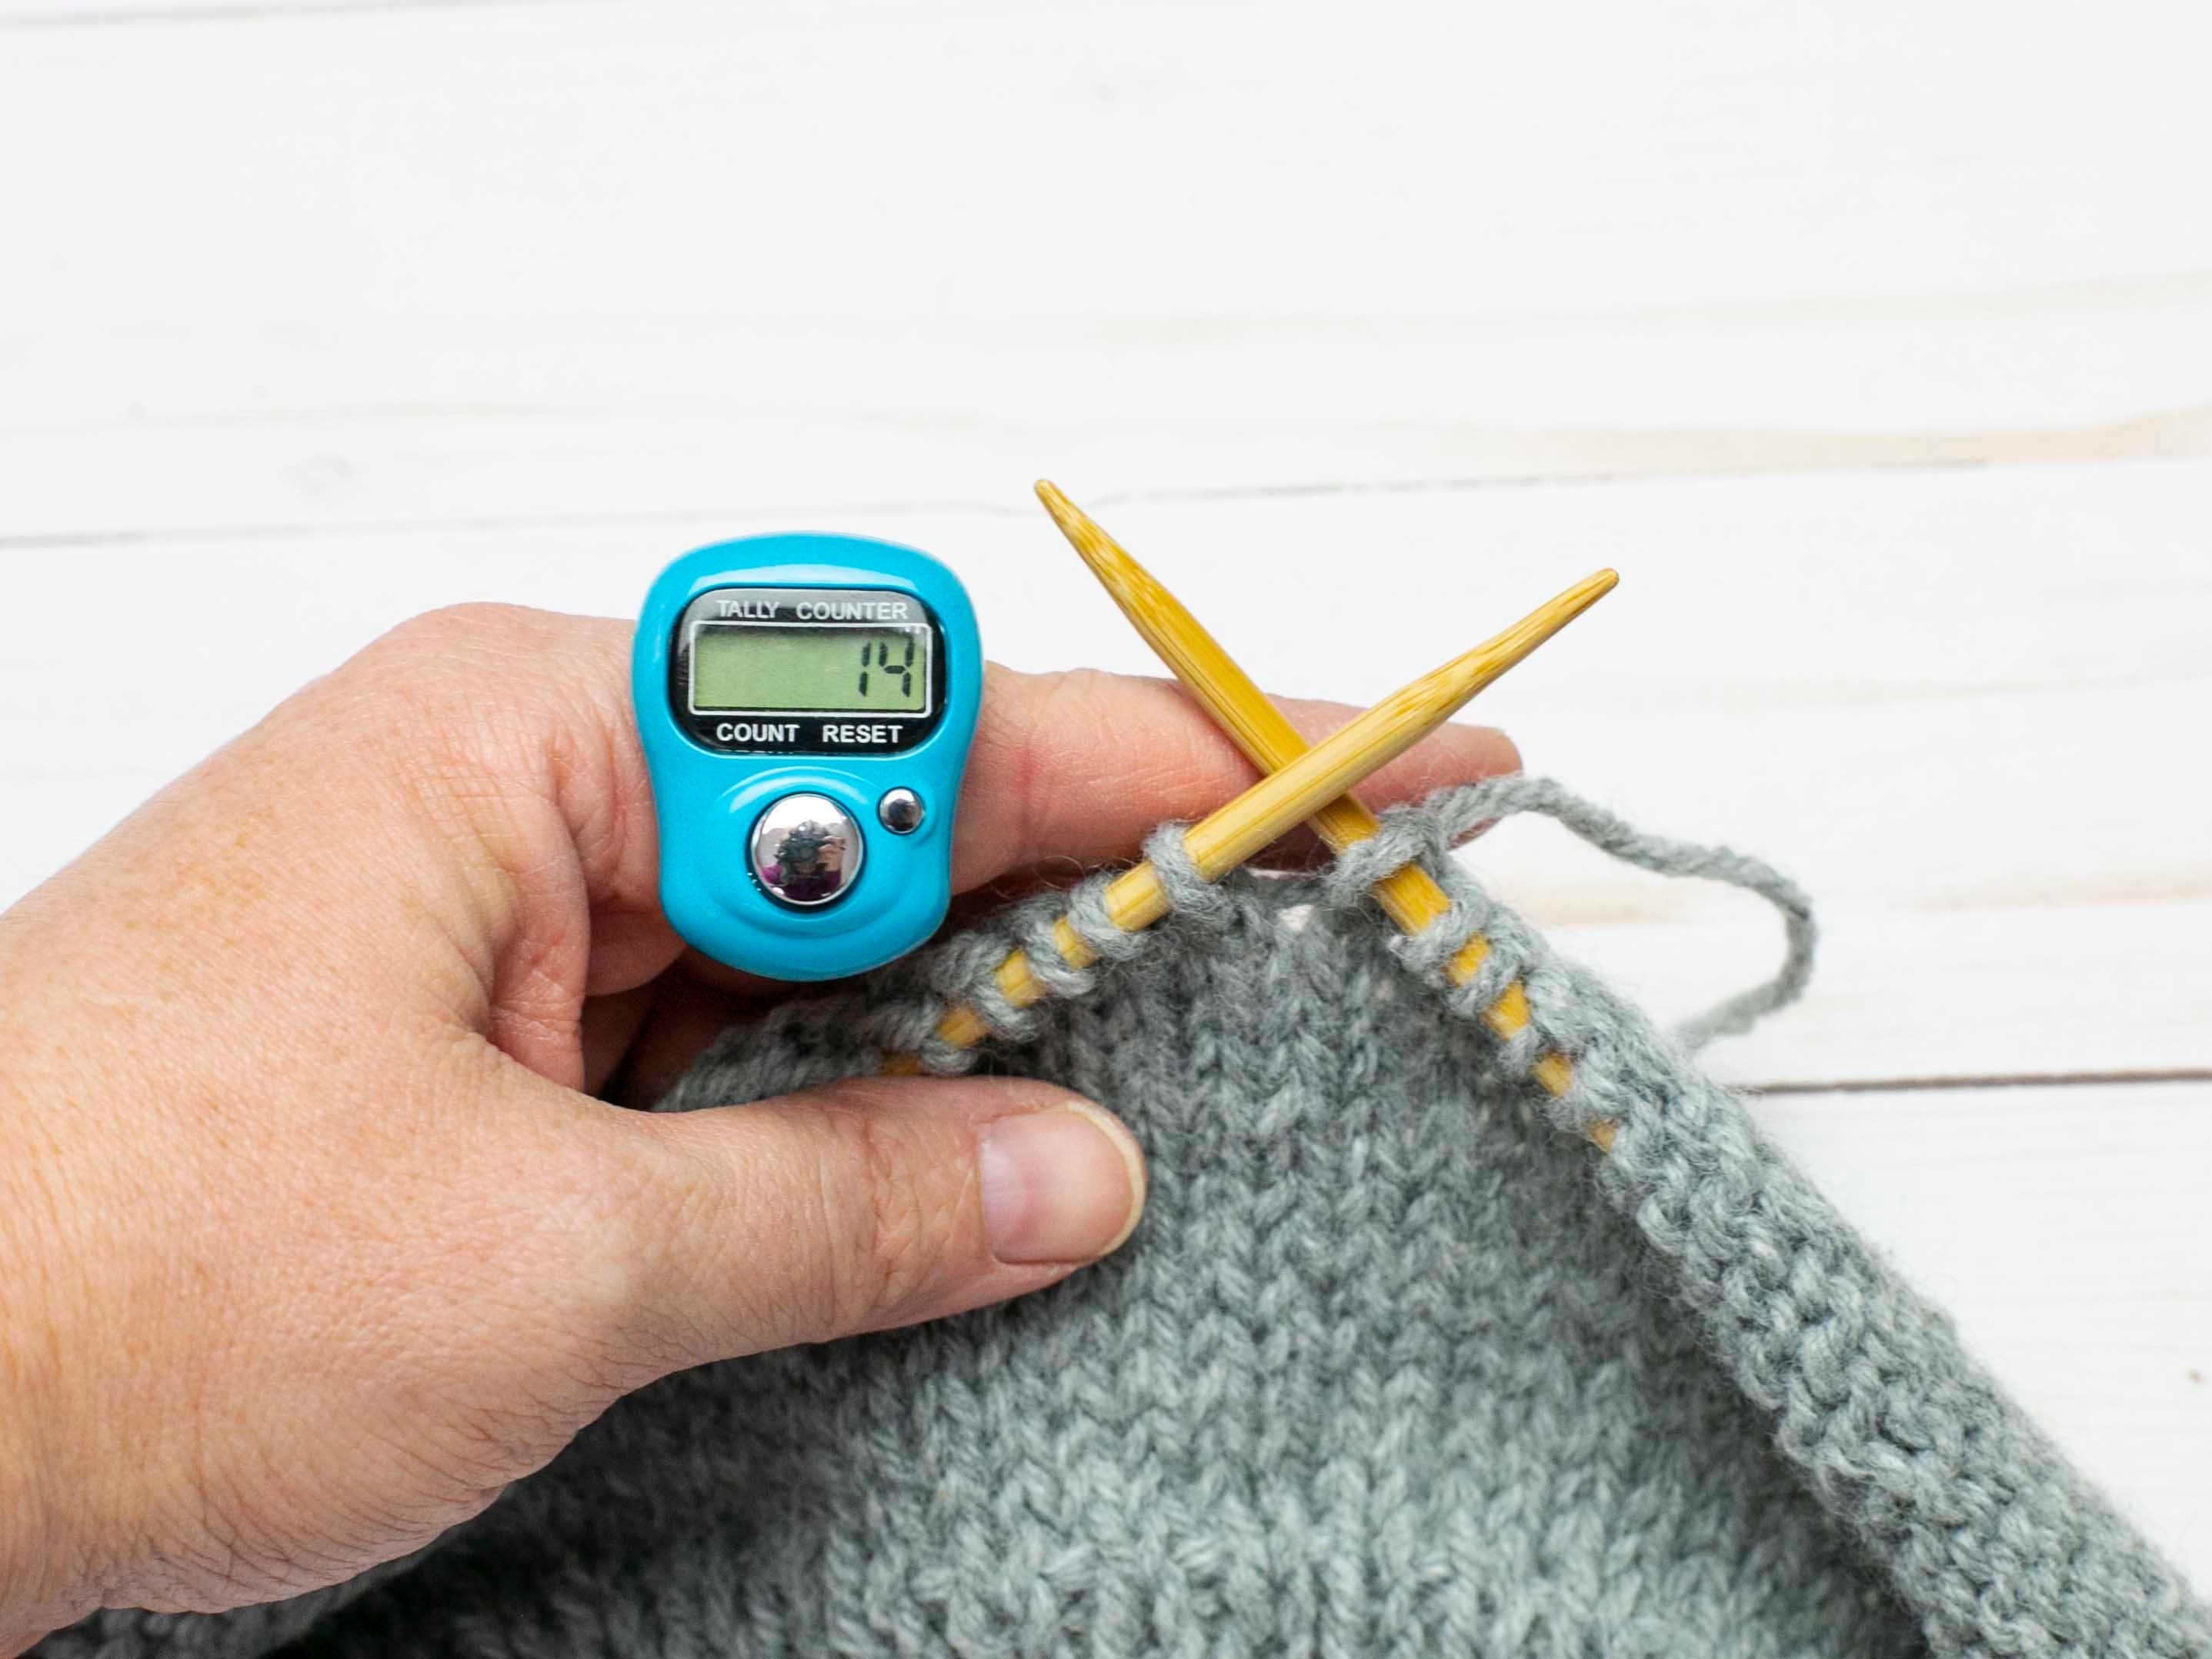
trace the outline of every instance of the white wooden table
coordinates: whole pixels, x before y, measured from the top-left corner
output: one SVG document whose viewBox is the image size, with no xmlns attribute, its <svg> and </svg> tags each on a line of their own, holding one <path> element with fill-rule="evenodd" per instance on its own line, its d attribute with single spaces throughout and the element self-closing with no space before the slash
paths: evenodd
<svg viewBox="0 0 2212 1659">
<path fill-rule="evenodd" d="M 1712 1055 L 1723 1076 L 1770 1090 L 1759 1112 L 2130 1513 L 2212 1589 L 2212 215 L 2204 211 L 2212 21 L 2196 0 L 2118 0 L 2081 15 L 1992 0 L 1393 6 L 892 4 L 0 0 L 0 902 L 49 874 L 160 782 L 392 621 L 465 597 L 626 613 L 664 558 L 702 539 L 772 527 L 848 528 L 920 542 L 958 562 L 1006 662 L 1152 666 L 1026 495 L 1039 472 L 1062 481 L 1283 692 L 1369 698 L 1601 562 L 1623 571 L 1620 592 L 1477 706 L 1547 770 L 1665 833 L 1731 841 L 1797 873 L 1822 903 L 1824 963 L 1807 1004 Z M 1624 872 L 1543 827 L 1512 823 L 1480 846 L 1483 873 L 1663 1013 L 1685 1012 L 1765 970 L 1778 942 L 1750 902 Z"/>
</svg>

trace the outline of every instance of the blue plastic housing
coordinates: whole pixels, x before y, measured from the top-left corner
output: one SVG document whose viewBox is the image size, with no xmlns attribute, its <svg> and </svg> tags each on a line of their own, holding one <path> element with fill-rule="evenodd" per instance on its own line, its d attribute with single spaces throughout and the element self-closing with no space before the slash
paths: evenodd
<svg viewBox="0 0 2212 1659">
<path fill-rule="evenodd" d="M 681 938 L 707 955 L 735 969 L 783 981 L 818 981 L 864 971 L 896 958 L 926 941 L 947 913 L 957 802 L 981 703 L 983 657 L 970 600 L 951 570 L 927 553 L 891 543 L 838 535 L 790 534 L 744 538 L 701 548 L 678 559 L 653 584 L 640 618 L 633 653 L 633 702 L 658 811 L 662 908 Z M 670 686 L 676 630 L 688 606 L 703 592 L 727 586 L 868 588 L 914 595 L 936 617 L 944 653 L 943 714 L 935 728 L 917 747 L 885 754 L 723 753 L 695 740 L 672 712 Z M 753 823 L 769 803 L 796 789 L 835 799 L 861 828 L 866 854 L 850 889 L 833 906 L 793 911 L 771 900 L 752 879 L 745 844 Z M 915 790 L 926 808 L 921 825 L 902 836 L 880 825 L 876 805 L 886 790 L 901 786 Z"/>
</svg>

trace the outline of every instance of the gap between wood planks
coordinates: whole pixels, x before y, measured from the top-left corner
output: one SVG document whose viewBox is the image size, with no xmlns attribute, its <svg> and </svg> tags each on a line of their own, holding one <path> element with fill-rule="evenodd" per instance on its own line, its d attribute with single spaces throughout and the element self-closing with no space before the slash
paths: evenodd
<svg viewBox="0 0 2212 1659">
<path fill-rule="evenodd" d="M 1912 473 L 2070 462 L 2191 459 L 2212 454 L 2212 404 L 2082 428 L 1949 434 L 1777 434 L 1701 430 L 1522 434 L 1527 437 L 1626 446 L 1618 465 L 1411 478 L 1127 489 L 1095 496 L 1101 508 L 1162 503 L 1214 503 L 1364 495 L 1409 495 L 1692 477 L 1812 476 L 1851 472 Z M 37 532 L 0 535 L 0 553 L 207 540 L 258 541 L 635 526 L 715 520 L 787 519 L 827 512 L 851 517 L 970 514 L 1004 519 L 1033 516 L 1027 504 L 945 497 L 852 502 L 705 506 L 633 510 Z"/>
<path fill-rule="evenodd" d="M 2095 1086 L 2132 1084 L 2150 1085 L 2189 1082 L 2212 1082 L 2212 1068 L 2186 1067 L 2182 1068 L 2035 1073 L 1901 1077 L 1838 1080 L 1731 1084 L 1725 1086 L 1745 1096 L 1790 1096 L 1826 1094 L 1963 1091 L 2022 1087 Z"/>
<path fill-rule="evenodd" d="M 61 9 L 0 13 L 0 29 L 46 30 L 106 26 L 248 21 L 304 21 L 328 15 L 394 12 L 532 8 L 556 4 L 605 4 L 610 0 L 289 0 L 289 3 L 252 3 L 251 0 L 238 0 L 237 3 L 192 3 L 140 5 L 102 9 L 83 5 Z"/>
</svg>

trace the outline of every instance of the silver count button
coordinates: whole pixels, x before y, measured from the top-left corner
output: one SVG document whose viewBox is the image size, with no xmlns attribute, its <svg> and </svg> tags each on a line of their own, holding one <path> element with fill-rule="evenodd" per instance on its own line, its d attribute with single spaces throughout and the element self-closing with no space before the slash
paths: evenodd
<svg viewBox="0 0 2212 1659">
<path fill-rule="evenodd" d="M 925 806 L 920 796 L 912 789 L 902 787 L 888 790 L 878 802 L 878 817 L 885 828 L 898 835 L 909 834 L 922 823 L 925 815 Z"/>
<path fill-rule="evenodd" d="M 835 801 L 817 793 L 799 793 L 781 797 L 761 813 L 750 835 L 749 854 L 753 875 L 765 890 L 779 902 L 804 909 L 833 903 L 849 890 L 859 875 L 866 848 L 858 823 Z"/>
</svg>

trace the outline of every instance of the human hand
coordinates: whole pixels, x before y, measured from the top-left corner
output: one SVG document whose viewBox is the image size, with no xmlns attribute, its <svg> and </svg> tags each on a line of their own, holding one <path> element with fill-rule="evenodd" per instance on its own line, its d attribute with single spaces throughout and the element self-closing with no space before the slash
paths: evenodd
<svg viewBox="0 0 2212 1659">
<path fill-rule="evenodd" d="M 939 1316 L 1042 1287 L 1121 1244 L 1144 1201 L 1139 1152 L 1114 1118 L 1059 1089 L 1013 1079 L 869 1079 L 750 1106 L 659 1116 L 593 1098 L 618 1072 L 649 1100 L 714 1030 L 774 989 L 688 958 L 657 909 L 654 815 L 628 702 L 629 624 L 475 606 L 410 622 L 308 688 L 161 794 L 0 920 L 0 1654 L 101 1605 L 210 1611 L 330 1584 L 421 1545 L 545 1462 L 617 1396 L 683 1366 Z M 963 893 L 1129 856 L 1158 819 L 1203 815 L 1249 782 L 1250 768 L 1172 684 L 1088 673 L 1031 678 L 994 668 L 959 811 L 953 878 Z M 1449 726 L 1371 781 L 1378 801 L 1512 768 L 1515 752 L 1495 732 Z M 1291 704 L 1293 720 L 1319 732 L 1350 711 Z"/>
</svg>

